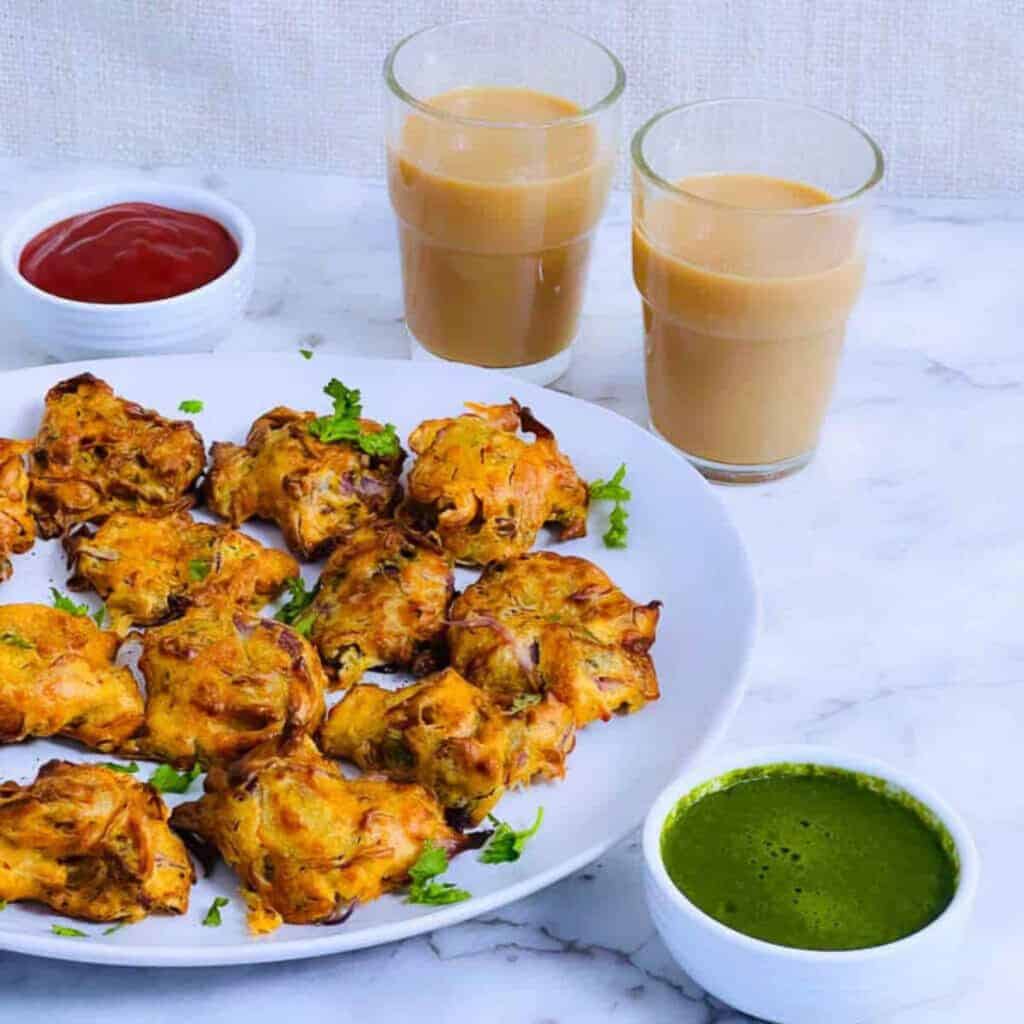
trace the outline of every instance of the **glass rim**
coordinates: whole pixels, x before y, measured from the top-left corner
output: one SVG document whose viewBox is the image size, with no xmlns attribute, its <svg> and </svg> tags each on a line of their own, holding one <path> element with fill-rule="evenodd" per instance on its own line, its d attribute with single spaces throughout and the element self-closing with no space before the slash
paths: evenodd
<svg viewBox="0 0 1024 1024">
<path fill-rule="evenodd" d="M 638 171 L 663 190 L 693 202 L 736 213 L 786 217 L 812 215 L 854 203 L 870 192 L 883 179 L 885 168 L 884 153 L 871 135 L 852 120 L 823 108 L 801 102 L 762 97 L 733 97 L 710 99 L 678 104 L 658 112 L 645 122 L 633 135 L 630 148 L 633 165 Z M 851 129 L 867 144 L 874 159 L 874 167 L 866 180 L 854 189 L 825 203 L 788 209 L 774 209 L 740 206 L 705 197 L 684 189 L 655 172 L 644 155 L 644 144 L 649 133 L 655 126 L 670 115 L 704 108 L 731 105 L 759 105 L 822 115 Z"/>
<path fill-rule="evenodd" d="M 620 60 L 609 48 L 595 38 L 571 28 L 536 18 L 510 16 L 468 18 L 426 26 L 403 37 L 388 52 L 383 65 L 383 76 L 386 85 L 396 97 L 425 114 L 443 121 L 490 128 L 539 129 L 567 126 L 586 122 L 613 105 L 623 94 L 626 82 L 625 70 Z M 443 110 L 412 94 L 401 84 L 395 72 L 395 60 L 406 45 L 430 32 L 469 26 L 501 23 L 542 26 L 563 32 L 591 45 L 607 56 L 612 66 L 615 78 L 611 89 L 595 103 L 577 113 L 545 121 L 501 121 L 465 116 Z"/>
</svg>

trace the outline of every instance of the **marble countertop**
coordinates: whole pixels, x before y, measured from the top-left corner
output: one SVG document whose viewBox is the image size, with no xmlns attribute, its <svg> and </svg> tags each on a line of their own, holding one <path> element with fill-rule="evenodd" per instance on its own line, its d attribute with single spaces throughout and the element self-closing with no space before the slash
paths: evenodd
<svg viewBox="0 0 1024 1024">
<path fill-rule="evenodd" d="M 858 750 L 914 772 L 960 807 L 974 831 L 983 861 L 983 878 L 963 973 L 945 998 L 889 1016 L 885 1024 L 1012 1020 L 1024 1002 L 1024 904 L 1020 867 L 1024 852 L 1024 788 L 1018 783 L 1024 720 L 1024 525 L 1024 343 L 1020 255 L 1024 248 L 1024 201 L 889 200 L 877 212 L 868 287 L 854 318 L 836 397 L 818 458 L 805 472 L 783 482 L 721 492 L 750 548 L 763 597 L 764 621 L 749 676 L 749 690 L 724 742 L 729 746 L 805 741 Z M 639 843 L 634 835 L 586 870 L 491 917 L 382 948 L 305 962 L 202 970 L 134 970 L 71 965 L 0 953 L 0 1018 L 13 1024 L 45 1019 L 74 1024 L 117 1018 L 151 1024 L 332 1019 L 450 1021 L 472 1014 L 492 1024 L 593 1024 L 598 1021 L 739 1024 L 747 1019 L 703 993 L 678 969 L 659 940 L 642 902 Z M 259 232 L 258 281 L 246 322 L 223 347 L 229 351 L 307 347 L 377 356 L 406 356 L 396 246 L 385 191 L 379 184 L 277 173 L 51 165 L 0 161 L 0 222 L 34 199 L 62 189 L 145 176 L 214 188 L 247 207 Z M 618 193 L 601 228 L 576 362 L 557 387 L 645 423 L 640 357 L 641 318 L 629 271 L 628 196 Z M 46 356 L 22 340 L 0 294 L 0 370 L 43 362 Z"/>
</svg>

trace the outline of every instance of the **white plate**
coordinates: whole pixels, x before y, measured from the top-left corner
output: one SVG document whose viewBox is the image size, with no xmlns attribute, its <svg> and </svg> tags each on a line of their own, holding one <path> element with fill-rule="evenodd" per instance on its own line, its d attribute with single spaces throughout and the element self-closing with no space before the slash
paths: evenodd
<svg viewBox="0 0 1024 1024">
<path fill-rule="evenodd" d="M 636 601 L 664 601 L 654 656 L 663 697 L 638 714 L 582 731 L 563 783 L 537 786 L 505 797 L 497 813 L 520 828 L 531 821 L 539 804 L 545 807 L 545 823 L 518 863 L 483 865 L 472 852 L 455 859 L 448 877 L 473 892 L 472 900 L 440 908 L 412 906 L 393 894 L 358 909 L 343 926 L 284 926 L 268 937 L 249 937 L 233 873 L 223 864 L 194 887 L 189 913 L 181 918 L 153 917 L 104 938 L 102 925 L 77 924 L 89 938 L 63 938 L 51 934 L 52 923 L 72 923 L 41 907 L 12 903 L 0 916 L 0 948 L 63 959 L 123 965 L 213 965 L 285 960 L 360 948 L 404 938 L 471 918 L 533 893 L 594 860 L 639 824 L 659 790 L 721 736 L 740 698 L 744 670 L 756 629 L 757 607 L 750 567 L 742 543 L 710 487 L 674 450 L 634 424 L 602 408 L 507 377 L 467 367 L 318 355 L 308 362 L 296 352 L 288 355 L 182 356 L 48 366 L 3 374 L 0 436 L 31 437 L 36 431 L 47 387 L 87 369 L 108 381 L 122 395 L 173 417 L 181 399 L 202 399 L 206 409 L 193 418 L 205 441 L 242 440 L 253 418 L 277 404 L 328 411 L 330 402 L 320 391 L 332 375 L 361 390 L 367 416 L 395 423 L 403 439 L 421 419 L 458 414 L 464 399 L 498 403 L 513 394 L 549 426 L 584 478 L 606 477 L 625 461 L 631 490 L 629 548 L 611 551 L 601 544 L 608 503 L 595 503 L 587 538 L 558 545 L 546 534 L 540 544 L 595 560 Z M 0 602 L 48 601 L 50 584 L 63 587 L 67 576 L 59 542 L 38 542 L 31 553 L 15 558 L 14 578 L 0 586 Z M 0 777 L 28 783 L 43 762 L 55 757 L 81 761 L 108 759 L 63 742 L 37 741 L 0 748 Z M 220 928 L 201 927 L 202 917 L 217 894 L 231 898 Z M 274 528 L 250 523 L 245 528 L 266 543 L 282 543 Z M 457 586 L 464 587 L 475 574 L 460 570 Z M 314 580 L 318 567 L 310 565 L 304 575 Z M 147 778 L 152 768 L 144 763 L 139 777 Z"/>
</svg>

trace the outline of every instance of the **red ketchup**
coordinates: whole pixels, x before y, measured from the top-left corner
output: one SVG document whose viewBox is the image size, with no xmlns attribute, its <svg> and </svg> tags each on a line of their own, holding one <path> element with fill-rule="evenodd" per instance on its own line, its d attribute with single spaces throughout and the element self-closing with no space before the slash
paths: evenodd
<svg viewBox="0 0 1024 1024">
<path fill-rule="evenodd" d="M 55 296 L 78 301 L 108 304 L 147 302 L 177 296 L 196 289 L 216 279 L 234 264 L 238 256 L 238 246 L 223 225 L 205 216 L 140 202 L 114 205 L 74 216 L 50 226 L 34 237 L 23 249 L 18 266 L 23 277 L 36 287 Z"/>
</svg>

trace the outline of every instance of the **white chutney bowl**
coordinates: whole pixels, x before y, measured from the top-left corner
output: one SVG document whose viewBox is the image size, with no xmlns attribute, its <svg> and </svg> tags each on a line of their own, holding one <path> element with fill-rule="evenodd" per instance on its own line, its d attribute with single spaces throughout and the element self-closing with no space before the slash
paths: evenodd
<svg viewBox="0 0 1024 1024">
<path fill-rule="evenodd" d="M 103 356 L 144 355 L 209 351 L 226 337 L 240 320 L 253 290 L 255 263 L 255 230 L 248 216 L 234 204 L 211 192 L 176 185 L 148 183 L 122 184 L 62 194 L 39 203 L 14 218 L 0 242 L 0 260 L 11 310 L 32 340 L 60 361 Z M 115 304 L 77 301 L 55 296 L 34 286 L 19 273 L 20 258 L 25 245 L 40 232 L 58 222 L 82 213 L 126 202 L 145 202 L 206 216 L 220 223 L 234 239 L 239 251 L 236 261 L 221 276 L 198 288 L 174 297 L 146 302 Z"/>
<path fill-rule="evenodd" d="M 682 968 L 700 986 L 729 1005 L 757 1017 L 782 1024 L 861 1024 L 893 1010 L 942 995 L 952 989 L 960 972 L 960 955 L 978 884 L 979 862 L 974 842 L 960 817 L 934 791 L 898 770 L 868 758 L 817 746 L 791 745 L 748 750 L 710 759 L 683 775 L 659 794 L 644 824 L 645 892 L 649 910 L 663 941 Z M 664 824 L 680 799 L 701 785 L 733 770 L 777 764 L 820 764 L 878 777 L 924 804 L 944 826 L 954 843 L 959 863 L 957 888 L 951 903 L 932 923 L 906 938 L 880 946 L 850 951 L 816 951 L 785 947 L 750 937 L 722 924 L 698 908 L 674 884 L 662 861 L 661 840 Z"/>
</svg>

